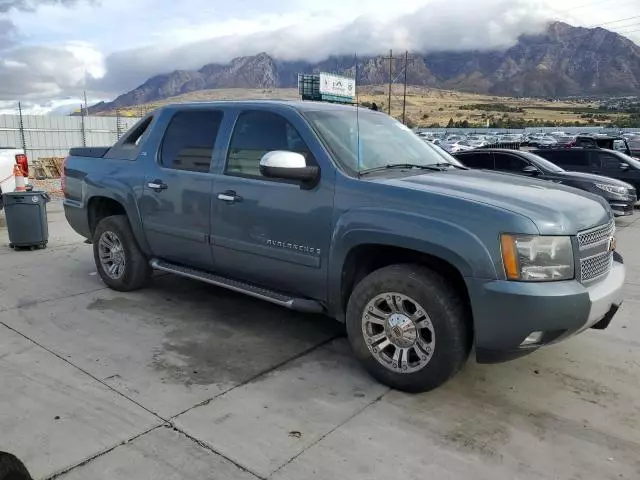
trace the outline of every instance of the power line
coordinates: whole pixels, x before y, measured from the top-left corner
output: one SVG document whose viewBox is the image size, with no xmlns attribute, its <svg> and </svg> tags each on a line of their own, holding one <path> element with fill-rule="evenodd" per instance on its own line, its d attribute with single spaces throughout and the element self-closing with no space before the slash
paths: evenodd
<svg viewBox="0 0 640 480">
<path fill-rule="evenodd" d="M 625 36 L 631 33 L 640 32 L 640 29 L 637 29 L 635 30 L 623 32 L 618 33 Z M 619 32 L 615 32 L 617 33 Z"/>
<path fill-rule="evenodd" d="M 593 28 L 605 25 L 609 25 L 615 23 L 617 23 L 633 19 L 640 18 L 640 14 L 636 16 L 628 17 L 626 18 L 612 21 L 593 25 L 585 28 Z"/>
<path fill-rule="evenodd" d="M 622 28 L 624 31 L 625 28 L 629 28 L 640 27 L 640 22 L 635 22 L 637 23 L 631 23 L 628 25 L 623 25 L 623 26 L 619 28 Z M 619 33 L 618 29 L 613 31 Z"/>
<path fill-rule="evenodd" d="M 577 7 L 572 8 L 571 11 L 597 5 L 604 3 L 606 3 L 613 0 L 599 0 L 601 1 L 594 2 L 587 4 L 582 5 Z"/>
</svg>

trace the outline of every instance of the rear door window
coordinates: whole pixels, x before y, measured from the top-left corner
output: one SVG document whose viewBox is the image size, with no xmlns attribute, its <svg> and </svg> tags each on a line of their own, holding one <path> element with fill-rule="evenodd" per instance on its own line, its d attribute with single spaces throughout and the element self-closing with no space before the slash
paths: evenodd
<svg viewBox="0 0 640 480">
<path fill-rule="evenodd" d="M 494 169 L 494 163 L 492 154 L 488 152 L 476 152 L 472 153 L 465 154 L 455 157 L 460 161 L 466 166 L 473 169 Z"/>
<path fill-rule="evenodd" d="M 525 167 L 529 165 L 528 162 L 514 155 L 509 154 L 505 153 L 494 153 L 495 161 L 495 166 L 496 170 L 508 172 L 521 172 Z"/>
<path fill-rule="evenodd" d="M 212 110 L 190 110 L 178 112 L 173 116 L 165 133 L 160 154 L 160 162 L 163 167 L 173 169 L 204 173 L 209 172 L 215 143 L 221 123 L 223 115 L 222 111 Z"/>
<path fill-rule="evenodd" d="M 588 152 L 579 150 L 564 150 L 546 151 L 542 150 L 535 153 L 557 165 L 570 170 L 577 167 L 588 167 Z"/>
</svg>

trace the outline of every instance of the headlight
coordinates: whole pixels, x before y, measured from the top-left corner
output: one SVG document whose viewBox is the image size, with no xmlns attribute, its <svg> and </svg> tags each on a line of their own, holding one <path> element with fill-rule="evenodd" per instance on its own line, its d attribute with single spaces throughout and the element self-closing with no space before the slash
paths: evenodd
<svg viewBox="0 0 640 480">
<path fill-rule="evenodd" d="M 604 191 L 606 191 L 610 193 L 622 195 L 626 195 L 629 193 L 627 188 L 625 187 L 606 184 L 604 184 L 596 183 L 595 186 L 600 189 Z"/>
<path fill-rule="evenodd" d="M 574 275 L 574 259 L 571 239 L 567 236 L 547 236 L 502 234 L 501 239 L 502 257 L 506 275 L 509 280 L 530 281 L 551 281 L 572 279 Z"/>
</svg>

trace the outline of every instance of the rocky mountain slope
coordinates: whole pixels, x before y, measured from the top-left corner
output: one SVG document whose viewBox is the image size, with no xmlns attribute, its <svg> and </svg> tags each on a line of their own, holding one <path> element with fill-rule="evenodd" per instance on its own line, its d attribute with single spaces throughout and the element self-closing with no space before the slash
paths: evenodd
<svg viewBox="0 0 640 480">
<path fill-rule="evenodd" d="M 504 51 L 439 52 L 412 56 L 407 75 L 409 84 L 498 95 L 537 97 L 559 97 L 575 95 L 640 95 L 640 47 L 627 38 L 602 28 L 589 29 L 574 27 L 561 22 L 553 22 L 542 35 L 521 36 L 516 45 Z M 152 77 L 140 86 L 109 103 L 101 103 L 90 108 L 91 113 L 147 103 L 173 96 L 205 89 L 226 88 L 284 88 L 297 86 L 297 74 L 325 71 L 353 76 L 356 70 L 354 56 L 335 56 L 318 63 L 299 61 L 280 61 L 265 53 L 252 56 L 235 58 L 228 65 L 209 64 L 196 71 L 177 71 Z M 388 62 L 380 56 L 358 58 L 358 85 L 383 84 L 388 81 Z M 395 76 L 404 69 L 404 59 L 400 58 L 394 62 Z"/>
</svg>

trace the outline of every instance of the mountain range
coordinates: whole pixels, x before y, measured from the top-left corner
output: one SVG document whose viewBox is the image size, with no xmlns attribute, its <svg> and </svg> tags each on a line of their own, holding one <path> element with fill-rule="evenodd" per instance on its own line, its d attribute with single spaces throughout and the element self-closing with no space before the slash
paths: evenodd
<svg viewBox="0 0 640 480">
<path fill-rule="evenodd" d="M 521 36 L 515 45 L 505 50 L 495 51 L 441 52 L 412 55 L 407 68 L 407 84 L 487 94 L 521 97 L 543 97 L 640 95 L 640 46 L 623 36 L 602 28 L 588 28 L 574 27 L 562 22 L 552 22 L 542 34 Z M 325 71 L 350 76 L 355 76 L 357 60 L 357 85 L 385 84 L 389 79 L 389 63 L 382 55 L 362 57 L 348 56 L 333 56 L 320 62 L 296 61 L 281 61 L 264 52 L 256 55 L 235 58 L 227 64 L 207 64 L 199 70 L 178 70 L 152 77 L 136 88 L 118 97 L 112 102 L 102 102 L 89 108 L 91 114 L 148 103 L 178 95 L 206 89 L 227 88 L 267 89 L 297 87 L 297 74 Z M 404 69 L 404 58 L 398 58 L 393 65 L 395 76 Z"/>
</svg>

